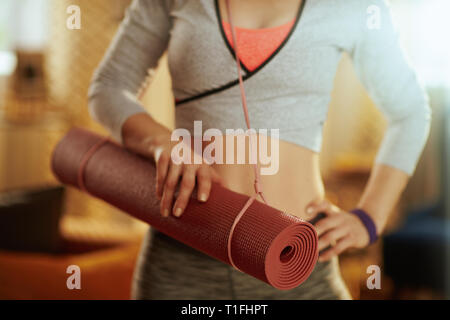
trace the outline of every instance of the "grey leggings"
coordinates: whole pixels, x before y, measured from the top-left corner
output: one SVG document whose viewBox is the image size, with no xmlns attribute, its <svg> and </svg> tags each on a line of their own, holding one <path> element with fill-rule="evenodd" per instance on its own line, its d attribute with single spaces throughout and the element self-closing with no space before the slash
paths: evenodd
<svg viewBox="0 0 450 320">
<path fill-rule="evenodd" d="M 291 290 L 284 291 L 278 290 L 261 281 L 234 269 L 230 266 L 214 259 L 187 246 L 159 232 L 150 229 L 143 242 L 141 252 L 137 263 L 133 282 L 132 299 L 251 299 L 287 299 L 291 300 L 306 299 L 352 299 L 340 275 L 337 258 L 325 263 L 318 263 L 309 279 L 298 287 Z"/>
</svg>

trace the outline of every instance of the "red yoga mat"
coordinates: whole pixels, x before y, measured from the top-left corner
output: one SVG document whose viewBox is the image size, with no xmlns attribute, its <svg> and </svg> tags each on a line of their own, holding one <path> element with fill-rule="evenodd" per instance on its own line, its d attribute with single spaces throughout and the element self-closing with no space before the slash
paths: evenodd
<svg viewBox="0 0 450 320">
<path fill-rule="evenodd" d="M 227 249 L 228 235 L 235 218 L 249 197 L 229 190 L 217 184 L 213 185 L 209 200 L 205 203 L 201 203 L 192 197 L 183 215 L 179 218 L 172 217 L 164 218 L 160 215 L 159 204 L 155 190 L 155 166 L 151 161 L 128 151 L 112 141 L 101 143 L 105 138 L 85 130 L 74 128 L 69 131 L 56 147 L 52 156 L 52 169 L 57 178 L 63 183 L 80 188 L 80 177 L 83 184 L 82 189 L 114 206 L 147 223 L 165 234 L 225 263 L 230 264 Z M 234 263 L 240 270 L 281 290 L 293 289 L 307 279 L 315 266 L 318 256 L 317 235 L 313 226 L 297 217 L 282 212 L 258 201 L 254 201 L 236 225 L 231 242 L 231 252 Z M 84 161 L 84 168 L 81 178 L 78 172 Z"/>
</svg>

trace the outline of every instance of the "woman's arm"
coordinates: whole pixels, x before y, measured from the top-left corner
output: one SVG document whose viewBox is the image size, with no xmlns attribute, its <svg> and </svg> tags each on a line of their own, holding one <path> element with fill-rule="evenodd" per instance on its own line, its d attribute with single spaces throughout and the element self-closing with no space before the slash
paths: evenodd
<svg viewBox="0 0 450 320">
<path fill-rule="evenodd" d="M 126 12 L 125 17 L 99 66 L 95 72 L 88 92 L 89 104 L 89 111 L 94 118 L 108 129 L 112 136 L 130 150 L 145 156 L 151 156 L 151 150 L 147 150 L 146 139 L 154 136 L 153 141 L 161 144 L 161 139 L 170 140 L 170 132 L 151 118 L 142 105 L 137 96 L 148 74 L 148 70 L 156 68 L 158 62 L 168 45 L 170 34 L 171 24 L 169 10 L 170 1 L 158 0 L 134 0 Z"/>
<path fill-rule="evenodd" d="M 155 68 L 160 58 L 168 46 L 170 36 L 171 24 L 170 10 L 171 0 L 134 0 L 127 12 L 126 16 L 104 58 L 94 75 L 89 92 L 89 106 L 92 116 L 109 130 L 113 137 L 130 150 L 156 161 L 157 171 L 157 194 L 161 200 L 161 215 L 168 216 L 170 212 L 177 216 L 181 215 L 188 202 L 195 185 L 197 184 L 199 201 L 207 201 L 212 182 L 220 181 L 217 174 L 207 164 L 197 165 L 186 164 L 176 165 L 171 161 L 171 150 L 174 144 L 171 140 L 171 132 L 150 117 L 136 97 L 150 69 Z M 174 203 L 175 190 L 180 182 L 178 197 Z"/>
<path fill-rule="evenodd" d="M 413 173 L 428 136 L 431 117 L 431 112 L 427 97 L 407 59 L 402 49 L 385 0 L 358 0 L 349 2 L 353 8 L 348 12 L 351 30 L 357 30 L 352 48 L 349 50 L 356 72 L 372 98 L 387 120 L 388 126 L 376 158 L 370 178 L 357 207 L 364 210 L 373 220 L 378 235 L 382 233 L 391 211 L 398 201 L 410 177 Z M 313 216 L 320 212 L 326 213 L 326 217 L 318 222 L 316 226 L 319 236 L 319 250 L 326 249 L 330 244 L 332 248 L 324 252 L 319 259 L 327 260 L 349 248 L 361 248 L 369 244 L 369 235 L 364 225 L 356 215 L 342 210 L 326 201 L 312 202 L 306 212 Z M 380 25 L 376 28 L 369 28 L 367 21 L 367 9 L 374 5 L 378 7 L 380 16 Z"/>
<path fill-rule="evenodd" d="M 126 120 L 133 115 L 146 112 L 137 97 L 139 91 L 148 74 L 148 70 L 156 68 L 160 58 L 167 48 L 170 37 L 171 23 L 169 8 L 171 1 L 159 0 L 134 0 L 128 9 L 124 20 L 120 26 L 100 65 L 95 72 L 88 92 L 89 104 L 89 110 L 93 118 L 105 126 L 116 140 L 122 143 L 122 127 Z"/>
</svg>

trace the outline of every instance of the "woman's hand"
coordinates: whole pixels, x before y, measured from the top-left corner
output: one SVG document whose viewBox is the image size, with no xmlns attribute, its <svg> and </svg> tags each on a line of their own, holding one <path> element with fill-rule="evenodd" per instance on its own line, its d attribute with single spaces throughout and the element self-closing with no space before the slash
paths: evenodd
<svg viewBox="0 0 450 320">
<path fill-rule="evenodd" d="M 306 212 L 310 218 L 314 218 L 318 213 L 324 213 L 325 217 L 319 220 L 315 225 L 319 238 L 319 252 L 329 247 L 331 247 L 320 254 L 319 261 L 326 261 L 348 249 L 353 248 L 363 248 L 369 244 L 369 236 L 365 227 L 358 217 L 351 213 L 342 210 L 326 200 L 311 203 L 307 208 Z"/>
<path fill-rule="evenodd" d="M 219 176 L 210 165 L 206 164 L 205 159 L 198 159 L 199 161 L 189 163 L 203 163 L 201 164 L 185 164 L 186 162 L 179 164 L 174 163 L 171 156 L 172 148 L 178 144 L 178 141 L 171 141 L 171 131 L 157 122 L 146 113 L 139 113 L 128 118 L 122 127 L 122 133 L 123 143 L 126 148 L 147 158 L 153 159 L 157 167 L 156 182 L 157 195 L 161 201 L 160 210 L 162 215 L 166 217 L 172 212 L 175 216 L 179 217 L 183 212 L 196 185 L 197 185 L 197 197 L 199 201 L 206 202 L 209 196 L 212 182 L 221 182 Z M 177 189 L 179 192 L 173 207 L 174 196 Z M 190 153 L 195 157 L 201 157 L 193 151 Z"/>
<path fill-rule="evenodd" d="M 156 182 L 156 188 L 157 196 L 161 201 L 160 210 L 163 217 L 168 217 L 171 211 L 175 217 L 180 217 L 184 211 L 195 187 L 197 184 L 197 197 L 198 201 L 205 202 L 208 200 L 211 188 L 212 182 L 221 182 L 220 177 L 210 165 L 206 164 L 203 159 L 202 164 L 189 164 L 185 163 L 177 164 L 172 160 L 171 152 L 176 143 L 172 142 L 168 142 L 155 148 L 153 154 L 157 169 Z M 178 188 L 178 194 L 173 206 L 174 196 Z"/>
</svg>

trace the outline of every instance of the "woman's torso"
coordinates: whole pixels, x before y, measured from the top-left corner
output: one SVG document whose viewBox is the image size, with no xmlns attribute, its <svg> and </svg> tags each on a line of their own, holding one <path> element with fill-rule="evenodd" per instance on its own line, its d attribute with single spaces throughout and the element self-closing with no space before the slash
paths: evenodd
<svg viewBox="0 0 450 320">
<path fill-rule="evenodd" d="M 278 155 L 279 169 L 276 174 L 262 176 L 263 188 L 270 205 L 289 213 L 303 217 L 305 206 L 312 200 L 323 198 L 324 190 L 320 174 L 318 153 L 320 149 L 322 129 L 326 116 L 335 73 L 342 53 L 342 45 L 351 43 L 335 37 L 342 33 L 343 24 L 334 26 L 335 34 L 316 32 L 317 24 L 334 13 L 328 12 L 323 1 L 311 0 L 296 1 L 289 1 L 290 10 L 280 10 L 271 18 L 261 9 L 254 20 L 249 8 L 258 3 L 250 0 L 247 5 L 234 10 L 241 9 L 234 20 L 236 26 L 248 28 L 270 28 L 290 21 L 295 18 L 294 26 L 278 50 L 256 71 L 243 70 L 251 124 L 254 129 L 279 129 L 280 142 Z M 222 1 L 216 0 L 186 1 L 172 12 L 173 25 L 169 47 L 169 63 L 175 97 L 178 102 L 176 109 L 176 126 L 194 132 L 194 121 L 202 120 L 202 130 L 216 128 L 225 133 L 226 129 L 246 129 L 241 103 L 239 88 L 236 82 L 237 72 L 232 50 L 227 42 L 222 25 L 222 19 L 227 19 Z M 234 191 L 253 195 L 253 168 L 249 165 L 216 164 L 214 166 L 222 177 L 225 185 Z M 233 6 L 240 6 L 239 2 L 233 0 Z"/>
</svg>

